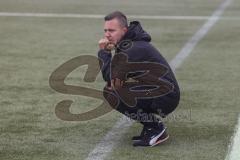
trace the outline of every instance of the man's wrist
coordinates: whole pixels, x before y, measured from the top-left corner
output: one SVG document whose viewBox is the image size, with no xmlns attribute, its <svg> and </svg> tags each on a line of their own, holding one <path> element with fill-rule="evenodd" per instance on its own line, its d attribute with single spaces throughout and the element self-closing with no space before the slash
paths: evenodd
<svg viewBox="0 0 240 160">
<path fill-rule="evenodd" d="M 103 53 L 107 54 L 111 54 L 111 50 L 101 49 L 98 51 L 102 54 Z"/>
</svg>

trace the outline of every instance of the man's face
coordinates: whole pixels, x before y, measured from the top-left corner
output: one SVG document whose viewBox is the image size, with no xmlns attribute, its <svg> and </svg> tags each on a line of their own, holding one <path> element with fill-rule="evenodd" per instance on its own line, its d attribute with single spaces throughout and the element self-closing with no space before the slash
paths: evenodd
<svg viewBox="0 0 240 160">
<path fill-rule="evenodd" d="M 127 30 L 127 28 L 126 27 L 122 27 L 119 22 L 115 17 L 114 19 L 107 21 L 105 21 L 104 28 L 104 34 L 105 38 L 107 38 L 110 42 L 115 44 L 120 41 L 122 37 L 123 37 Z"/>
</svg>

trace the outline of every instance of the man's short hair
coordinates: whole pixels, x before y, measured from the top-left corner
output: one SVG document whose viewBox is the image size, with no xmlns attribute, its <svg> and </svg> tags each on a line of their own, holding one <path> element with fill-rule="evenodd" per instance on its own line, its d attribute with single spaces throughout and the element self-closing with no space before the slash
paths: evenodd
<svg viewBox="0 0 240 160">
<path fill-rule="evenodd" d="M 115 11 L 109 14 L 104 17 L 104 20 L 107 21 L 111 20 L 115 18 L 119 21 L 121 26 L 124 27 L 128 27 L 127 17 L 121 12 L 119 11 Z"/>
</svg>

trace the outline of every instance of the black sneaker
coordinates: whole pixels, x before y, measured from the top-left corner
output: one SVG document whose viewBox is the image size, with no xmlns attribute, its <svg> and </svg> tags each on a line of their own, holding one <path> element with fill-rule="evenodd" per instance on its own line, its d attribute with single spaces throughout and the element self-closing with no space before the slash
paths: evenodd
<svg viewBox="0 0 240 160">
<path fill-rule="evenodd" d="M 147 129 L 146 130 L 145 135 L 139 140 L 134 142 L 133 145 L 134 146 L 150 146 L 152 147 L 161 143 L 165 141 L 169 138 L 169 136 L 166 131 L 166 128 L 161 129 L 157 129 L 149 128 Z"/>
<path fill-rule="evenodd" d="M 137 141 L 141 141 L 144 136 L 146 133 L 146 131 L 148 127 L 147 126 L 143 126 L 143 128 L 139 136 L 133 136 L 132 139 L 133 142 Z M 164 129 L 164 124 L 161 122 L 159 122 L 158 126 L 160 129 Z"/>
</svg>

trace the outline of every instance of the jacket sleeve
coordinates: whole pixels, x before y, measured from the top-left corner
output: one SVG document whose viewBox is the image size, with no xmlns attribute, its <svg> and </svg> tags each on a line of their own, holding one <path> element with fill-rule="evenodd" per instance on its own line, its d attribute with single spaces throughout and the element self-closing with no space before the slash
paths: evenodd
<svg viewBox="0 0 240 160">
<path fill-rule="evenodd" d="M 112 56 L 111 53 L 107 52 L 104 50 L 99 50 L 98 55 L 99 63 L 101 70 L 103 79 L 108 82 L 110 82 L 110 65 Z"/>
</svg>

